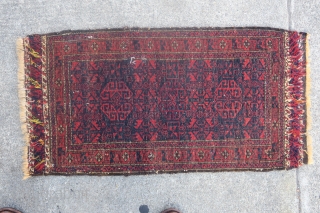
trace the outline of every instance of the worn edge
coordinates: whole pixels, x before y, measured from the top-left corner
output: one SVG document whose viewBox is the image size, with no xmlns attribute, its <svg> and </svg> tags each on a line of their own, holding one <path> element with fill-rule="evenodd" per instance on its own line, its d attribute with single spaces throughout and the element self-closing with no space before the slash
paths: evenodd
<svg viewBox="0 0 320 213">
<path fill-rule="evenodd" d="M 113 31 L 124 32 L 136 32 L 147 31 L 162 30 L 169 31 L 190 30 L 202 30 L 206 31 L 211 30 L 270 30 L 282 32 L 291 32 L 287 30 L 282 28 L 269 27 L 249 26 L 247 27 L 133 27 L 111 28 L 101 28 L 95 29 L 75 30 L 64 30 L 56 32 L 46 33 L 32 34 L 34 35 L 38 35 L 42 36 L 44 35 L 48 36 L 67 35 L 73 34 L 90 33 L 96 33 L 94 32 L 100 33 Z"/>
</svg>

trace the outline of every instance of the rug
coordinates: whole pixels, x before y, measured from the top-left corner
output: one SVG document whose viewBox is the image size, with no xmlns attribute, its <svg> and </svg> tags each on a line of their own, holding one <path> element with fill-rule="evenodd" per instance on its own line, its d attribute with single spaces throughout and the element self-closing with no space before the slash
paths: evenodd
<svg viewBox="0 0 320 213">
<path fill-rule="evenodd" d="M 20 63 L 19 80 L 22 128 L 27 143 L 24 169 L 25 175 L 64 174 L 78 174 L 125 175 L 134 174 L 202 171 L 267 170 L 296 168 L 311 160 L 311 147 L 306 135 L 307 129 L 308 93 L 307 56 L 307 33 L 268 28 L 179 28 L 177 29 L 114 29 L 90 31 L 71 31 L 40 35 L 31 35 L 18 41 L 18 54 Z"/>
</svg>

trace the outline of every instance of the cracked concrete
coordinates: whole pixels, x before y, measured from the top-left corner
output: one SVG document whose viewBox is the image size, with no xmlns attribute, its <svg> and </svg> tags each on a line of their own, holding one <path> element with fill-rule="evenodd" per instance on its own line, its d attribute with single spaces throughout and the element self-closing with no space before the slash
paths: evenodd
<svg viewBox="0 0 320 213">
<path fill-rule="evenodd" d="M 320 77 L 316 75 L 320 70 L 319 52 L 320 44 L 320 15 L 318 10 L 320 1 L 308 0 L 304 1 L 292 0 L 239 0 L 235 1 L 225 0 L 201 0 L 197 1 L 187 0 L 120 0 L 116 1 L 88 0 L 79 1 L 73 0 L 58 0 L 54 1 L 40 0 L 0 0 L 0 7 L 0 124 L 0 207 L 13 207 L 25 212 L 59 212 L 63 213 L 74 212 L 142 212 L 148 209 L 150 213 L 157 213 L 167 207 L 177 207 L 185 213 L 209 212 L 320 212 L 320 173 L 319 156 L 320 146 L 316 144 L 319 136 L 320 118 L 318 100 L 320 85 L 316 84 Z M 272 27 L 304 31 L 311 33 L 310 47 L 312 78 L 313 84 L 311 94 L 312 104 L 311 113 L 313 120 L 311 133 L 313 137 L 315 165 L 307 165 L 300 168 L 288 171 L 254 172 L 229 172 L 149 175 L 124 177 L 120 176 L 72 176 L 68 177 L 62 176 L 33 177 L 23 181 L 23 175 L 21 170 L 23 141 L 20 129 L 17 89 L 17 60 L 15 50 L 15 39 L 29 34 L 54 32 L 64 30 L 77 30 L 128 27 L 234 27 L 255 26 Z"/>
</svg>

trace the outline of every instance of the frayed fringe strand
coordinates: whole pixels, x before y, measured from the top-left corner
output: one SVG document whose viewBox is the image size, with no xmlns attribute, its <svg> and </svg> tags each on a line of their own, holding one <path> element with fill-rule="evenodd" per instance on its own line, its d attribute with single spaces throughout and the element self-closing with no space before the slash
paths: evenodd
<svg viewBox="0 0 320 213">
<path fill-rule="evenodd" d="M 22 39 L 19 39 L 17 43 L 17 52 L 19 59 L 19 70 L 18 74 L 19 82 L 19 89 L 21 120 L 22 132 L 23 130 L 26 147 L 24 150 L 24 163 L 23 165 L 24 179 L 36 173 L 39 174 L 43 174 L 45 166 L 45 155 L 43 153 L 44 146 L 43 145 L 44 141 L 43 134 L 44 122 L 43 117 L 39 115 L 41 107 L 44 103 L 39 100 L 35 101 L 35 96 L 43 92 L 42 79 L 40 75 L 34 75 L 34 73 L 42 73 L 42 63 L 43 61 L 42 52 L 39 46 L 33 46 L 35 41 L 29 38 L 35 39 L 39 42 L 40 36 L 33 36 Z M 38 114 L 34 112 L 38 110 Z"/>
<path fill-rule="evenodd" d="M 18 72 L 18 92 L 20 104 L 20 115 L 21 129 L 23 134 L 23 138 L 26 144 L 23 150 L 23 164 L 22 168 L 24 176 L 23 179 L 25 179 L 29 177 L 29 156 L 28 158 L 29 152 L 29 135 L 27 121 L 27 104 L 26 99 L 25 76 L 25 63 L 24 65 L 25 59 L 25 51 L 24 40 L 21 38 L 19 38 L 16 43 L 16 50 L 18 58 L 19 65 Z"/>
<path fill-rule="evenodd" d="M 312 120 L 311 119 L 311 108 L 310 110 L 311 104 L 310 96 L 311 92 L 311 85 L 310 60 L 309 56 L 310 52 L 309 45 L 310 34 L 308 34 L 306 38 L 306 118 L 306 126 L 307 148 L 306 152 L 308 157 L 308 164 L 313 164 L 313 158 L 312 139 L 310 134 Z"/>
</svg>

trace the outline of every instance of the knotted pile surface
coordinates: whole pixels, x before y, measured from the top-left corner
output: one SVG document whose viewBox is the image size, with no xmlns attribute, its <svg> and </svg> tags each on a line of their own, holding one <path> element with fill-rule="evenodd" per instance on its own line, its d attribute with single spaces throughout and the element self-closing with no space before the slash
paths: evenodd
<svg viewBox="0 0 320 213">
<path fill-rule="evenodd" d="M 27 143 L 26 158 L 27 164 L 25 171 L 27 175 L 53 174 L 133 174 L 167 172 L 287 169 L 297 167 L 307 161 L 306 150 L 306 40 L 306 33 L 266 28 L 191 28 L 181 29 L 118 29 L 91 31 L 65 32 L 43 35 L 32 35 L 20 40 L 18 53 L 23 64 L 19 70 L 21 92 L 22 124 Z"/>
</svg>

